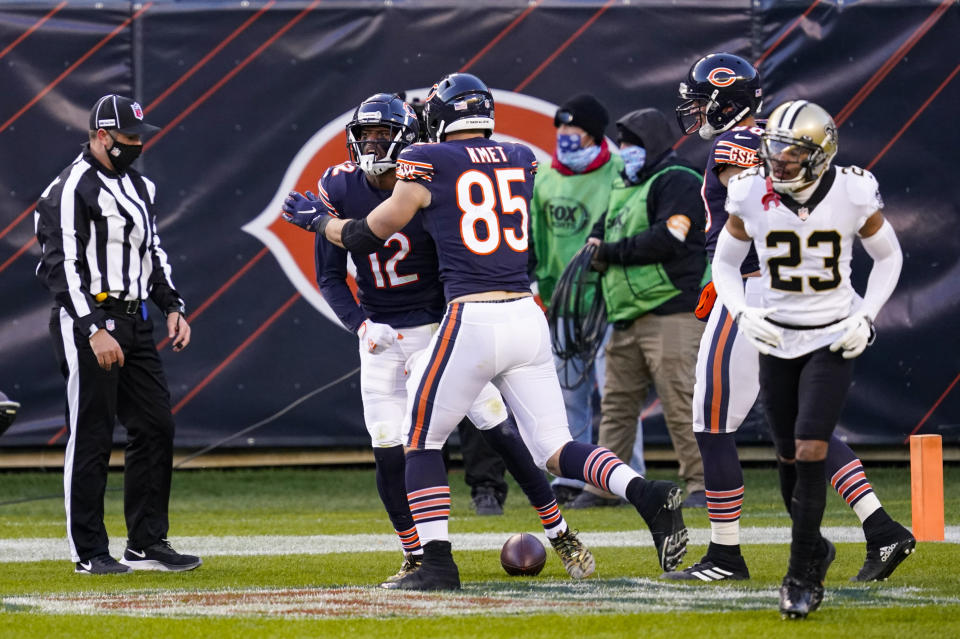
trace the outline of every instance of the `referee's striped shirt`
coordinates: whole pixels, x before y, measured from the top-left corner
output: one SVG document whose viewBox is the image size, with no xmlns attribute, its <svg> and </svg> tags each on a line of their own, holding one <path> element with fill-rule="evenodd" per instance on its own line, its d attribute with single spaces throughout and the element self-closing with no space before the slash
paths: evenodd
<svg viewBox="0 0 960 639">
<path fill-rule="evenodd" d="M 183 303 L 172 282 L 170 266 L 157 234 L 154 208 L 155 184 L 131 167 L 121 175 L 103 167 L 92 154 L 87 143 L 80 155 L 43 192 L 34 214 L 36 235 L 43 252 L 36 275 L 53 294 L 57 305 L 63 308 L 74 320 L 81 333 L 89 336 L 104 326 L 105 314 L 97 305 L 95 298 L 100 292 L 123 301 L 145 300 L 148 296 L 165 312 L 178 309 Z"/>
</svg>

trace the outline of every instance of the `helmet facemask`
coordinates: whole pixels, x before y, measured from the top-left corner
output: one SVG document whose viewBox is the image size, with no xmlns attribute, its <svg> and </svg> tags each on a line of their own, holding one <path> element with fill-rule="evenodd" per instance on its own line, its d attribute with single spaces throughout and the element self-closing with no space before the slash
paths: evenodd
<svg viewBox="0 0 960 639">
<path fill-rule="evenodd" d="M 742 103 L 721 97 L 719 90 L 715 90 L 709 95 L 688 91 L 686 83 L 680 83 L 680 96 L 686 100 L 676 107 L 677 120 L 684 135 L 689 135 L 697 131 L 703 140 L 710 140 L 730 129 L 751 113 L 752 105 Z M 760 111 L 759 103 L 756 110 Z"/>
<path fill-rule="evenodd" d="M 825 168 L 826 160 L 825 155 L 820 147 L 807 141 L 765 135 L 762 139 L 760 157 L 764 163 L 766 174 L 771 178 L 775 191 L 784 192 L 802 190 L 818 179 Z"/>
<path fill-rule="evenodd" d="M 396 95 L 384 94 L 377 94 L 366 99 L 357 109 L 352 120 L 346 127 L 347 148 L 350 159 L 359 166 L 367 176 L 376 176 L 381 175 L 395 168 L 399 153 L 407 146 L 416 142 L 419 136 L 420 127 L 415 111 Z M 369 129 L 380 129 L 379 134 L 371 139 Z M 369 139 L 364 139 L 365 130 Z"/>
<path fill-rule="evenodd" d="M 686 80 L 679 85 L 679 97 L 683 100 L 676 108 L 676 118 L 683 134 L 688 136 L 696 130 L 703 139 L 709 140 L 729 130 L 749 116 L 760 112 L 763 96 L 759 73 L 747 60 L 729 53 L 706 54 L 691 67 Z"/>
<path fill-rule="evenodd" d="M 372 176 L 378 176 L 395 168 L 399 152 L 409 144 L 405 135 L 406 127 L 391 122 L 379 122 L 366 124 L 358 123 L 347 128 L 347 145 L 351 160 L 358 165 L 365 174 Z M 386 136 L 374 139 L 364 139 L 364 130 L 374 128 L 387 129 L 389 133 Z"/>
</svg>

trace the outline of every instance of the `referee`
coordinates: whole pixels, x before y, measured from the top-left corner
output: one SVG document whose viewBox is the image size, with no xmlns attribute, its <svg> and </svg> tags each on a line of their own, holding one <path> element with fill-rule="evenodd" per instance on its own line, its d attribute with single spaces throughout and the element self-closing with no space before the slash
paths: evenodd
<svg viewBox="0 0 960 639">
<path fill-rule="evenodd" d="M 89 116 L 89 140 L 78 157 L 44 190 L 35 211 L 36 234 L 43 253 L 36 274 L 55 297 L 49 325 L 58 361 L 67 389 L 66 421 L 70 433 L 65 455 L 64 480 L 67 538 L 77 574 L 117 574 L 140 570 L 180 571 L 194 569 L 202 563 L 199 557 L 177 553 L 167 541 L 174 427 L 168 390 L 145 301 L 148 296 L 164 314 L 168 333 L 178 353 L 190 343 L 191 330 L 184 317 L 183 300 L 172 284 L 170 266 L 157 234 L 154 184 L 130 166 L 142 151 L 142 135 L 158 129 L 144 122 L 142 107 L 131 99 L 111 94 L 98 99 Z M 119 563 L 109 553 L 103 502 L 115 424 L 118 417 L 128 431 L 124 472 L 124 508 L 128 537 L 126 549 Z"/>
</svg>

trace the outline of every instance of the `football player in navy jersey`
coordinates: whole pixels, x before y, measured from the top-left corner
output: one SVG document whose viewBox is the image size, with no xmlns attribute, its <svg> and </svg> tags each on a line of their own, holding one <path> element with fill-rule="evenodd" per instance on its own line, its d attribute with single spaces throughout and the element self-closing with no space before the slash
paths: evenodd
<svg viewBox="0 0 960 639">
<path fill-rule="evenodd" d="M 416 218 L 435 242 L 447 307 L 440 327 L 410 372 L 404 428 L 407 448 L 406 494 L 425 554 L 421 568 L 392 584 L 396 588 L 418 590 L 452 590 L 461 586 L 448 538 L 449 488 L 441 454 L 442 445 L 483 388 L 492 381 L 503 394 L 514 413 L 524 441 L 537 465 L 552 473 L 587 481 L 632 502 L 651 529 L 662 569 L 673 570 L 686 550 L 687 533 L 680 510 L 682 490 L 670 481 L 646 481 L 605 448 L 571 441 L 559 383 L 553 363 L 546 319 L 531 295 L 527 272 L 527 215 L 537 163 L 532 152 L 524 145 L 490 139 L 494 128 L 494 99 L 484 83 L 471 74 L 454 73 L 437 82 L 426 100 L 425 115 L 430 138 L 438 143 L 414 145 L 403 150 L 397 162 L 397 184 L 391 197 L 362 220 L 340 220 L 327 215 L 316 226 L 332 242 L 358 254 L 373 250 Z"/>
<path fill-rule="evenodd" d="M 423 552 L 404 489 L 404 456 L 400 431 L 406 404 L 405 378 L 412 359 L 426 347 L 443 314 L 444 304 L 434 244 L 418 216 L 369 252 L 353 252 L 359 305 L 347 285 L 347 250 L 328 243 L 318 234 L 316 252 L 318 281 L 323 296 L 345 326 L 360 336 L 361 386 L 365 423 L 371 437 L 375 458 L 378 491 L 404 550 L 404 560 L 399 572 L 384 582 L 388 585 L 420 567 Z M 419 125 L 412 108 L 396 95 L 375 94 L 359 105 L 346 129 L 350 161 L 328 168 L 319 182 L 319 198 L 292 193 L 284 205 L 284 219 L 307 228 L 320 210 L 344 219 L 361 219 L 390 196 L 396 182 L 396 155 L 419 137 Z M 501 396 L 489 383 L 480 390 L 466 415 L 479 428 L 484 441 L 502 458 L 536 510 L 547 535 L 571 578 L 585 578 L 596 568 L 592 554 L 568 527 L 543 473 L 538 469 L 509 418 Z"/>
<path fill-rule="evenodd" d="M 741 553 L 739 521 L 744 497 L 743 477 L 734 436 L 760 394 L 758 350 L 742 335 L 728 309 L 721 303 L 715 304 L 712 282 L 703 292 L 697 315 L 708 322 L 699 349 L 694 399 L 694 429 L 704 466 L 711 540 L 705 557 L 686 569 L 662 575 L 670 579 L 711 581 L 749 578 L 749 572 Z M 706 169 L 703 194 L 707 210 L 707 251 L 712 260 L 720 233 L 728 218 L 725 206 L 729 179 L 758 163 L 757 154 L 763 132 L 762 123 L 755 119 L 762 103 L 761 78 L 756 69 L 744 58 L 727 53 L 714 53 L 695 61 L 680 89 L 681 104 L 676 108 L 679 125 L 684 134 L 698 132 L 703 139 L 715 140 Z M 886 513 L 866 477 L 862 464 L 847 444 L 833 434 L 825 466 L 826 478 L 861 520 L 867 544 L 866 561 L 852 581 L 869 581 L 887 578 L 916 544 L 911 533 Z M 740 266 L 747 302 L 755 305 L 761 292 L 760 267 L 756 250 L 752 245 Z M 789 512 L 797 471 L 791 451 L 779 451 L 778 465 L 785 504 Z"/>
</svg>

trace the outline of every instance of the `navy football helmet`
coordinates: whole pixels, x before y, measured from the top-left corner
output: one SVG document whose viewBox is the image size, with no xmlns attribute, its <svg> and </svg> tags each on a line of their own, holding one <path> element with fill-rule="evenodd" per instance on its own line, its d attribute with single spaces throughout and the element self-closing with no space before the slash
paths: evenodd
<svg viewBox="0 0 960 639">
<path fill-rule="evenodd" d="M 354 162 L 368 175 L 379 175 L 395 168 L 398 155 L 403 148 L 418 141 L 420 130 L 419 121 L 413 108 L 395 94 L 379 93 L 365 99 L 357 108 L 350 123 L 346 126 L 347 146 L 350 158 Z M 388 130 L 383 137 L 374 140 L 364 139 L 363 129 L 367 127 L 381 127 Z"/>
<path fill-rule="evenodd" d="M 446 76 L 433 86 L 426 100 L 424 112 L 428 136 L 433 142 L 442 141 L 448 133 L 467 130 L 483 130 L 486 137 L 490 137 L 494 129 L 494 100 L 487 86 L 476 76 L 466 73 L 454 73 Z"/>
<path fill-rule="evenodd" d="M 758 113 L 762 105 L 762 91 L 760 73 L 746 60 L 730 53 L 716 53 L 707 55 L 700 59 L 690 68 L 687 80 L 679 85 L 679 95 L 684 101 L 676 107 L 677 120 L 684 136 L 698 131 L 701 137 L 708 140 L 730 129 L 748 115 Z"/>
</svg>

